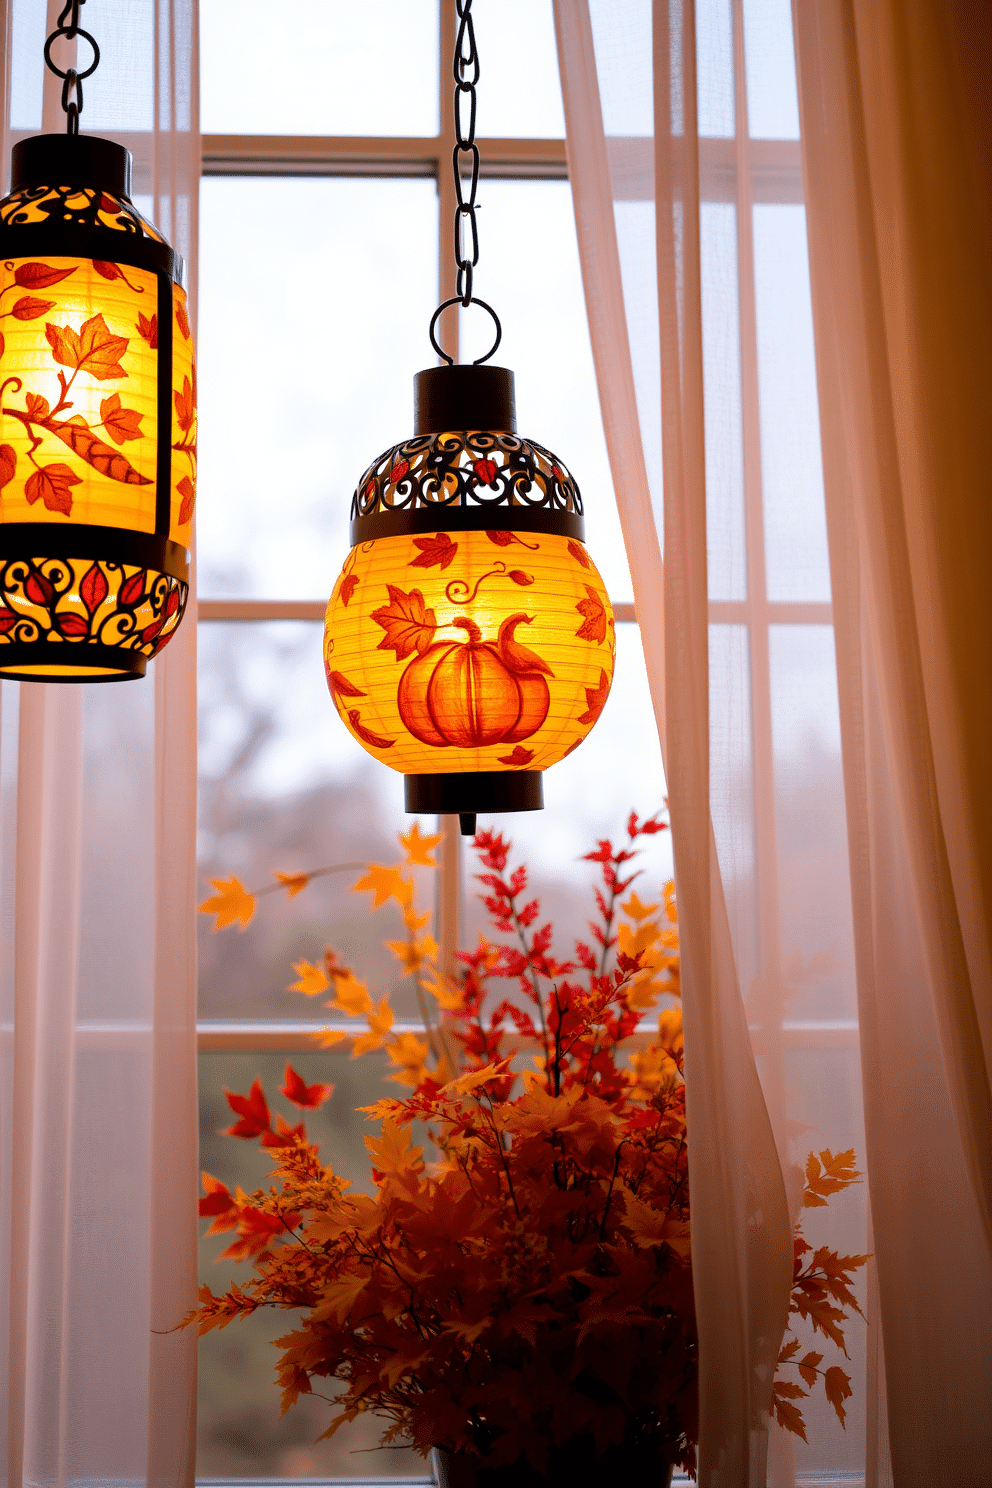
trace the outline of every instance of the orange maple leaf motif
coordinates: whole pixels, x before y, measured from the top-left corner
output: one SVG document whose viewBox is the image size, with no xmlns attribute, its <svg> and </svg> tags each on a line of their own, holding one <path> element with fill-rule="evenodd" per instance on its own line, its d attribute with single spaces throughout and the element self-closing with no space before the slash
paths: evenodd
<svg viewBox="0 0 992 1488">
<path fill-rule="evenodd" d="M 435 611 L 425 607 L 423 594 L 417 588 L 407 592 L 390 583 L 387 587 L 390 603 L 372 612 L 371 618 L 386 632 L 377 649 L 393 649 L 397 661 L 405 660 L 415 650 L 422 655 L 431 645 L 437 626 Z"/>
<path fill-rule="evenodd" d="M 339 592 L 339 596 L 343 604 L 347 607 L 354 592 L 360 582 L 358 576 L 354 574 L 350 574 L 342 578 L 341 587 Z"/>
<path fill-rule="evenodd" d="M 177 492 L 182 498 L 178 515 L 178 523 L 181 527 L 191 520 L 195 504 L 195 489 L 188 476 L 184 476 L 177 484 Z"/>
<path fill-rule="evenodd" d="M 421 550 L 417 558 L 411 560 L 409 566 L 429 568 L 437 566 L 442 570 L 446 569 L 457 555 L 458 543 L 453 541 L 447 534 L 442 532 L 432 537 L 414 538 L 414 545 Z"/>
<path fill-rule="evenodd" d="M 139 313 L 137 324 L 138 333 L 147 343 L 150 349 L 158 349 L 158 324 L 157 315 L 153 314 L 150 318 Z"/>
<path fill-rule="evenodd" d="M 13 479 L 16 469 L 16 453 L 11 445 L 3 443 L 0 447 L 0 490 Z"/>
<path fill-rule="evenodd" d="M 593 688 L 585 688 L 587 707 L 585 712 L 578 716 L 577 722 L 581 724 L 594 724 L 602 712 L 608 698 L 610 689 L 610 681 L 605 671 L 601 669 L 598 686 Z"/>
<path fill-rule="evenodd" d="M 601 598 L 593 587 L 586 583 L 585 587 L 587 598 L 577 602 L 575 608 L 585 617 L 583 623 L 575 633 L 577 638 L 588 639 L 599 644 L 605 640 L 607 629 L 607 614 Z"/>
<path fill-rule="evenodd" d="M 127 441 L 143 437 L 140 425 L 142 416 L 138 411 L 124 409 L 121 404 L 121 398 L 117 392 L 101 401 L 100 410 L 102 424 L 116 444 L 121 445 Z"/>
<path fill-rule="evenodd" d="M 70 467 L 62 463 L 55 463 L 35 471 L 25 483 L 25 495 L 29 504 L 33 504 L 40 499 L 48 510 L 58 511 L 67 516 L 71 514 L 72 498 L 69 487 L 81 483 L 82 478 L 73 472 Z"/>
<path fill-rule="evenodd" d="M 181 391 L 174 391 L 174 400 L 179 428 L 184 432 L 188 432 L 191 428 L 195 418 L 196 411 L 192 386 L 189 377 L 184 376 Z"/>
<path fill-rule="evenodd" d="M 500 763 L 513 767 L 522 767 L 527 765 L 534 759 L 534 751 L 517 744 L 510 755 L 498 757 Z"/>
<path fill-rule="evenodd" d="M 372 731 L 361 723 L 360 711 L 356 709 L 348 710 L 348 718 L 352 731 L 365 743 L 372 747 L 384 749 L 392 747 L 396 742 Z"/>
<path fill-rule="evenodd" d="M 288 1062 L 285 1072 L 285 1084 L 280 1088 L 281 1092 L 289 1101 L 303 1109 L 317 1109 L 333 1092 L 335 1086 L 321 1083 L 307 1084 Z"/>
<path fill-rule="evenodd" d="M 83 323 L 78 333 L 68 325 L 62 326 L 46 323 L 45 330 L 55 361 L 63 365 L 87 372 L 99 380 L 124 377 L 128 375 L 120 364 L 129 344 L 128 338 L 112 335 L 101 313 Z"/>
</svg>

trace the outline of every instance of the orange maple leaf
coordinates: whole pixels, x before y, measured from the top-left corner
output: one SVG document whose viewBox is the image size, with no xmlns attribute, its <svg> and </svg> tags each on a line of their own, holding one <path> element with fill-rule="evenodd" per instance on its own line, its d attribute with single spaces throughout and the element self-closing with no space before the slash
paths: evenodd
<svg viewBox="0 0 992 1488">
<path fill-rule="evenodd" d="M 148 344 L 151 349 L 158 349 L 158 326 L 157 315 L 153 314 L 150 319 L 139 313 L 137 324 L 137 328 L 141 336 Z"/>
<path fill-rule="evenodd" d="M 397 661 L 405 660 L 415 650 L 422 655 L 432 643 L 437 626 L 435 611 L 425 607 L 423 594 L 416 588 L 407 593 L 391 583 L 388 587 L 390 604 L 372 612 L 371 618 L 387 632 L 379 644 L 377 649 L 393 649 Z"/>
<path fill-rule="evenodd" d="M 302 1078 L 293 1068 L 291 1063 L 287 1063 L 285 1074 L 285 1084 L 280 1088 L 281 1092 L 289 1101 L 303 1109 L 317 1109 L 333 1092 L 335 1086 L 321 1083 L 306 1084 Z"/>
<path fill-rule="evenodd" d="M 429 568 L 438 566 L 442 571 L 447 568 L 456 556 L 458 549 L 458 543 L 453 541 L 446 533 L 442 532 L 432 537 L 413 538 L 414 545 L 421 550 L 418 557 L 410 561 L 409 566 Z"/>
<path fill-rule="evenodd" d="M 835 1366 L 827 1369 L 824 1378 L 824 1384 L 827 1397 L 842 1425 L 846 1424 L 846 1414 L 843 1402 L 852 1396 L 852 1390 L 849 1376 L 842 1368 Z"/>
<path fill-rule="evenodd" d="M 83 323 L 78 333 L 71 327 L 46 323 L 45 330 L 55 361 L 63 365 L 86 371 L 99 380 L 128 376 L 120 364 L 120 360 L 127 350 L 129 343 L 128 338 L 112 335 L 101 313 Z"/>
<path fill-rule="evenodd" d="M 381 1174 L 420 1174 L 423 1170 L 423 1147 L 413 1147 L 410 1127 L 399 1125 L 387 1116 L 383 1121 L 381 1135 L 377 1137 L 366 1135 L 363 1142 L 371 1155 L 374 1166 Z"/>
<path fill-rule="evenodd" d="M 174 401 L 179 428 L 184 432 L 190 431 L 195 418 L 195 406 L 192 387 L 189 377 L 184 376 L 182 390 L 174 392 Z"/>
<path fill-rule="evenodd" d="M 310 882 L 310 876 L 305 873 L 286 874 L 276 870 L 273 875 L 289 893 L 290 898 L 294 897 L 305 889 Z"/>
<path fill-rule="evenodd" d="M 807 1441 L 803 1418 L 799 1409 L 795 1406 L 784 1396 L 782 1383 L 776 1381 L 774 1386 L 773 1405 L 775 1417 L 779 1425 Z"/>
<path fill-rule="evenodd" d="M 70 515 L 72 507 L 72 498 L 69 487 L 81 483 L 82 478 L 68 466 L 62 463 L 55 463 L 35 471 L 25 483 L 25 496 L 30 505 L 41 499 L 47 509 Z"/>
<path fill-rule="evenodd" d="M 247 891 L 235 875 L 228 880 L 210 880 L 211 884 L 218 893 L 199 904 L 199 912 L 216 914 L 217 918 L 214 929 L 219 930 L 239 920 L 241 930 L 250 923 L 255 911 L 255 897 Z"/>
<path fill-rule="evenodd" d="M 395 1018 L 387 997 L 383 997 L 377 1006 L 369 1010 L 367 1014 L 369 1032 L 355 1037 L 351 1058 L 356 1058 L 367 1052 L 371 1052 L 380 1048 L 391 1029 Z"/>
<path fill-rule="evenodd" d="M 585 688 L 587 710 L 578 717 L 577 722 L 581 724 L 592 724 L 596 722 L 604 708 L 610 692 L 610 681 L 605 671 L 601 669 L 598 686 L 594 688 Z"/>
<path fill-rule="evenodd" d="M 587 583 L 585 587 L 587 598 L 576 603 L 575 607 L 585 618 L 582 624 L 575 634 L 577 638 L 588 639 L 598 644 L 605 640 L 607 628 L 607 614 L 601 598 L 595 589 Z"/>
<path fill-rule="evenodd" d="M 373 908 L 378 908 L 391 898 L 395 898 L 402 908 L 413 903 L 414 885 L 411 879 L 406 878 L 399 867 L 387 867 L 372 863 L 368 868 L 366 874 L 352 886 L 353 891 L 369 891 L 373 893 Z"/>
<path fill-rule="evenodd" d="M 189 477 L 185 476 L 177 483 L 177 491 L 182 498 L 178 515 L 178 525 L 183 526 L 191 520 L 195 503 L 195 488 Z"/>
<path fill-rule="evenodd" d="M 359 582 L 359 577 L 353 573 L 342 578 L 339 596 L 343 604 L 347 606 Z"/>
<path fill-rule="evenodd" d="M 328 989 L 330 983 L 322 968 L 305 960 L 293 963 L 293 970 L 297 973 L 299 980 L 289 986 L 287 990 L 297 991 L 304 995 L 311 996 L 320 995 Z"/>
<path fill-rule="evenodd" d="M 116 393 L 101 401 L 100 410 L 101 420 L 106 431 L 116 444 L 121 445 L 128 440 L 138 439 L 143 437 L 140 425 L 142 414 L 136 411 L 122 408 L 120 395 Z"/>
<path fill-rule="evenodd" d="M 510 755 L 498 757 L 500 763 L 513 767 L 522 767 L 527 765 L 534 759 L 534 751 L 526 749 L 518 743 Z"/>
<path fill-rule="evenodd" d="M 442 834 L 421 835 L 418 823 L 415 822 L 408 834 L 399 834 L 399 842 L 406 852 L 405 866 L 437 866 L 431 852 L 442 841 Z"/>
</svg>

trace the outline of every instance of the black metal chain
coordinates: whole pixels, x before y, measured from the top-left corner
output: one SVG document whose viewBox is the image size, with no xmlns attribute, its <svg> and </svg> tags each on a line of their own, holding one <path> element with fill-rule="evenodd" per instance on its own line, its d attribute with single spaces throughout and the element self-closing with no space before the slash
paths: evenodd
<svg viewBox="0 0 992 1488">
<path fill-rule="evenodd" d="M 473 295 L 474 270 L 479 258 L 479 245 L 476 198 L 480 171 L 480 153 L 475 141 L 478 84 L 480 68 L 471 9 L 473 0 L 454 0 L 458 22 L 453 59 L 454 94 L 453 117 L 456 143 L 453 150 L 452 161 L 456 202 L 453 233 L 454 255 L 457 271 L 455 296 L 441 304 L 432 319 L 429 333 L 431 342 L 438 354 L 451 366 L 453 360 L 439 345 L 435 337 L 435 327 L 442 312 L 455 303 L 467 308 L 474 303 L 487 311 L 495 321 L 496 333 L 494 344 L 486 355 L 477 359 L 476 364 L 486 361 L 494 354 L 501 340 L 502 331 L 499 319 L 492 307 Z M 461 167 L 467 156 L 467 196 Z"/>
<path fill-rule="evenodd" d="M 95 38 L 79 26 L 79 8 L 86 0 L 68 0 L 58 19 L 58 27 L 46 40 L 44 51 L 45 62 L 50 71 L 63 80 L 61 105 L 66 115 L 66 127 L 68 135 L 78 135 L 79 115 L 83 108 L 83 93 L 82 82 L 94 72 L 100 61 L 100 52 Z M 69 41 L 81 36 L 89 42 L 93 50 L 93 59 L 89 67 L 81 71 L 73 67 L 63 71 L 52 62 L 51 51 L 53 44 L 60 36 Z"/>
</svg>

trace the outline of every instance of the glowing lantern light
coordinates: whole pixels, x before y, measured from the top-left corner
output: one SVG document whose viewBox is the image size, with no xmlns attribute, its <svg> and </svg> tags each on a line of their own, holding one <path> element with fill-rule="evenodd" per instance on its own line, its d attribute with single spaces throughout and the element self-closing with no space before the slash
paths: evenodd
<svg viewBox="0 0 992 1488">
<path fill-rule="evenodd" d="M 132 155 L 116 142 L 71 133 L 27 138 L 12 148 L 12 191 L 0 207 L 0 677 L 48 682 L 115 681 L 139 677 L 179 626 L 187 598 L 196 455 L 195 367 L 184 291 L 185 263 L 130 204 Z M 71 129 L 79 107 L 68 108 Z"/>
<path fill-rule="evenodd" d="M 474 813 L 537 809 L 543 805 L 541 772 L 577 748 L 596 722 L 611 688 L 615 651 L 614 619 L 605 587 L 584 545 L 581 496 L 558 457 L 515 433 L 512 372 L 474 365 L 431 368 L 416 377 L 416 437 L 387 451 L 364 474 L 352 502 L 352 547 L 330 597 L 325 630 L 325 668 L 333 700 L 350 733 L 378 760 L 405 774 L 407 811 L 462 815 L 464 831 L 474 831 Z"/>
</svg>

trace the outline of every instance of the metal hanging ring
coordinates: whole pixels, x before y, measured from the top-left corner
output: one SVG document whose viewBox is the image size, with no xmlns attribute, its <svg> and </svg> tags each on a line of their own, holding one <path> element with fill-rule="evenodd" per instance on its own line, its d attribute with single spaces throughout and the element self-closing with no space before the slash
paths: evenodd
<svg viewBox="0 0 992 1488">
<path fill-rule="evenodd" d="M 55 31 L 47 39 L 44 50 L 44 57 L 47 67 L 58 77 L 65 80 L 70 72 L 75 72 L 77 79 L 81 81 L 89 77 L 96 69 L 100 60 L 100 50 L 94 37 L 83 29 L 77 27 L 74 33 L 68 29 Z M 84 70 L 72 69 L 64 71 L 55 65 L 51 58 L 51 49 L 55 40 L 62 36 L 72 40 L 73 35 L 83 38 L 89 42 L 93 49 L 94 57 L 89 67 Z"/>
<path fill-rule="evenodd" d="M 454 359 L 443 350 L 435 336 L 435 327 L 443 311 L 454 305 L 464 305 L 463 299 L 458 295 L 443 302 L 436 310 L 430 323 L 429 336 L 432 345 L 437 354 L 450 366 L 454 365 Z M 479 365 L 487 361 L 494 355 L 500 344 L 502 336 L 502 327 L 498 316 L 495 311 L 487 302 L 472 296 L 467 303 L 478 305 L 490 314 L 496 327 L 496 335 L 492 346 L 486 354 L 474 360 L 473 365 Z"/>
</svg>

